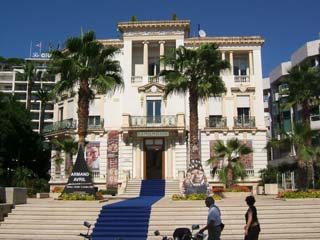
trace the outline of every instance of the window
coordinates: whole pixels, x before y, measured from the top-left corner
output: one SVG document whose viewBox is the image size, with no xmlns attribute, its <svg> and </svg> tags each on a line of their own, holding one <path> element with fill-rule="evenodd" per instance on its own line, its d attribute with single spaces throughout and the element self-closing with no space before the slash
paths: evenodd
<svg viewBox="0 0 320 240">
<path fill-rule="evenodd" d="M 248 75 L 247 73 L 248 63 L 247 58 L 244 56 L 239 57 L 241 56 L 237 57 L 235 57 L 234 60 L 234 75 L 237 76 L 243 76 Z"/>
<path fill-rule="evenodd" d="M 63 121 L 63 106 L 61 107 L 59 107 L 58 114 L 58 121 Z"/>
<path fill-rule="evenodd" d="M 45 121 L 47 119 L 53 119 L 53 113 L 45 113 L 44 117 Z"/>
<path fill-rule="evenodd" d="M 161 100 L 147 100 L 147 123 L 161 123 Z"/>
<path fill-rule="evenodd" d="M 100 116 L 89 116 L 88 119 L 88 125 L 93 126 L 100 126 L 101 122 Z"/>
<path fill-rule="evenodd" d="M 246 118 L 248 119 L 250 115 L 250 108 L 237 108 L 237 114 L 239 118 L 246 119 Z"/>
<path fill-rule="evenodd" d="M 159 58 L 153 57 L 149 57 L 148 62 L 149 62 L 148 67 L 148 75 L 150 76 L 154 76 L 160 73 L 160 71 Z"/>
<path fill-rule="evenodd" d="M 210 97 L 209 100 L 209 115 L 222 115 L 222 98 L 220 97 Z"/>
</svg>

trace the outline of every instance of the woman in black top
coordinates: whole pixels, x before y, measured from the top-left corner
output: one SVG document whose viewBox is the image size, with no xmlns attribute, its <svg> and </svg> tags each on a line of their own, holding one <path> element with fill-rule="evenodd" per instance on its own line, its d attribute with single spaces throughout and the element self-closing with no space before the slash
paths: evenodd
<svg viewBox="0 0 320 240">
<path fill-rule="evenodd" d="M 244 230 L 245 228 L 245 240 L 258 240 L 259 235 L 260 231 L 260 227 L 257 215 L 257 211 L 255 205 L 254 207 L 255 199 L 253 196 L 247 196 L 245 200 L 247 204 L 249 207 L 245 215 L 246 223 Z"/>
</svg>

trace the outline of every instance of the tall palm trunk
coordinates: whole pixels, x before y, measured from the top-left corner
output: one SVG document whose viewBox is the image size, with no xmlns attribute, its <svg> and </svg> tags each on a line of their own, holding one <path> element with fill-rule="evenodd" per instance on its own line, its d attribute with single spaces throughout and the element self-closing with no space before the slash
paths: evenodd
<svg viewBox="0 0 320 240">
<path fill-rule="evenodd" d="M 26 109 L 29 110 L 30 110 L 31 102 L 31 98 L 33 85 L 33 81 L 29 75 L 28 78 L 28 86 L 27 84 L 28 89 L 27 94 Z"/>
<path fill-rule="evenodd" d="M 87 133 L 87 127 L 89 111 L 89 103 L 90 91 L 89 87 L 88 80 L 81 80 L 80 82 L 80 86 L 78 96 L 79 97 L 78 102 L 78 128 L 79 142 L 79 146 L 85 147 L 85 140 Z"/>
<path fill-rule="evenodd" d="M 298 165 L 299 169 L 298 172 L 299 178 L 300 186 L 303 190 L 307 189 L 309 186 L 309 181 L 311 181 L 313 169 L 313 164 L 305 164 L 302 159 L 303 165 L 299 163 L 302 161 L 300 161 L 299 160 Z M 304 122 L 306 127 L 310 130 L 311 129 L 310 124 L 310 107 L 309 102 L 308 100 L 304 100 L 302 103 L 302 118 Z M 311 138 L 310 138 L 306 140 L 307 145 L 310 146 L 312 145 L 311 140 Z"/>
<path fill-rule="evenodd" d="M 196 162 L 201 163 L 200 161 L 199 150 L 198 129 L 198 95 L 195 87 L 191 86 L 193 87 L 190 87 L 189 103 L 190 107 L 189 111 L 190 111 L 189 115 L 190 131 L 190 158 L 191 160 L 195 160 Z"/>
<path fill-rule="evenodd" d="M 41 113 L 40 117 L 39 130 L 40 135 L 42 135 L 44 126 L 44 120 L 45 108 L 45 104 L 42 100 L 41 102 L 41 106 L 40 115 Z"/>
<path fill-rule="evenodd" d="M 308 126 L 310 129 L 310 106 L 308 100 L 306 100 L 302 102 L 302 118 L 307 128 Z"/>
<path fill-rule="evenodd" d="M 233 185 L 233 173 L 232 164 L 232 160 L 230 159 L 228 159 L 227 172 L 227 176 L 228 182 L 226 187 L 229 188 Z"/>
</svg>

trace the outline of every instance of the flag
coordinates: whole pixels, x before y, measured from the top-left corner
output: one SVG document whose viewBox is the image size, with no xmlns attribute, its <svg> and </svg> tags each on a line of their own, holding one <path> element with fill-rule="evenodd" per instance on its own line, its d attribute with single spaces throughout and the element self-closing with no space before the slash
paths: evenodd
<svg viewBox="0 0 320 240">
<path fill-rule="evenodd" d="M 41 41 L 39 42 L 34 46 L 39 47 L 39 52 L 41 56 L 42 50 L 42 42 Z"/>
<path fill-rule="evenodd" d="M 42 42 L 39 42 L 35 45 L 41 49 L 42 45 Z"/>
</svg>

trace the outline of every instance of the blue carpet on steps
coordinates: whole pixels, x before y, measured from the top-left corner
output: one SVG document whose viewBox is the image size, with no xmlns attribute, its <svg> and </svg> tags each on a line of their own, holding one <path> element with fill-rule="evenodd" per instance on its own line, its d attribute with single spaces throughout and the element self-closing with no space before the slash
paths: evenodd
<svg viewBox="0 0 320 240">
<path fill-rule="evenodd" d="M 147 239 L 150 216 L 152 205 L 163 197 L 165 193 L 165 180 L 143 180 L 141 184 L 140 196 L 136 198 L 127 200 L 112 204 L 103 206 L 92 233 L 92 240 L 143 240 Z"/>
</svg>

